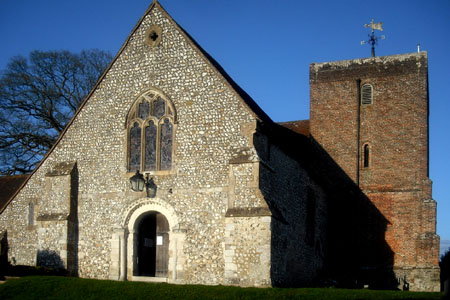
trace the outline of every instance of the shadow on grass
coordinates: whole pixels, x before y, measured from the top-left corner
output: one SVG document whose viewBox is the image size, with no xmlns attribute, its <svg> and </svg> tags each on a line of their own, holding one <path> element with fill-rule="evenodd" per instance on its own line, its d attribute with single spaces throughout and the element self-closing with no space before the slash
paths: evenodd
<svg viewBox="0 0 450 300">
<path fill-rule="evenodd" d="M 17 266 L 8 265 L 3 274 L 7 277 L 14 277 L 37 276 L 68 276 L 68 272 L 64 269 L 56 269 L 48 267 L 16 265 Z"/>
<path fill-rule="evenodd" d="M 161 300 L 168 299 L 172 300 L 177 299 L 189 300 L 194 299 L 256 299 L 261 300 L 272 299 L 441 299 L 442 293 L 437 293 L 367 290 L 360 290 L 320 288 L 299 288 L 295 289 L 281 288 L 246 288 L 222 286 L 178 285 L 145 283 L 139 282 L 120 282 L 116 281 L 84 279 L 69 277 L 33 277 L 9 280 L 4 284 L 0 286 L 0 299 L 121 299 L 156 299 Z"/>
</svg>

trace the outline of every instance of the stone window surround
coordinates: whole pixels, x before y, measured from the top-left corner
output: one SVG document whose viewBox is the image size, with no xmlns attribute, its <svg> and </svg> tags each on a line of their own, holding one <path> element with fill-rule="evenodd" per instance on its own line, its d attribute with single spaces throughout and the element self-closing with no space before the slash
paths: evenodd
<svg viewBox="0 0 450 300">
<path fill-rule="evenodd" d="M 176 144 L 175 139 L 175 134 L 178 122 L 177 117 L 177 112 L 173 103 L 169 97 L 163 92 L 157 88 L 151 87 L 140 93 L 131 106 L 127 114 L 127 118 L 125 123 L 126 133 L 126 156 L 125 160 L 126 164 L 127 176 L 132 176 L 136 171 L 130 171 L 129 167 L 130 161 L 130 131 L 134 123 L 138 122 L 139 126 L 144 129 L 146 124 L 148 124 L 150 120 L 153 120 L 157 126 L 157 143 L 156 141 L 157 149 L 156 151 L 157 155 L 157 169 L 155 170 L 147 171 L 143 169 L 145 150 L 144 138 L 143 136 L 145 131 L 141 129 L 141 159 L 139 171 L 144 174 L 157 175 L 168 175 L 174 173 L 175 153 Z M 168 118 L 172 125 L 172 166 L 170 170 L 160 170 L 159 167 L 160 141 L 160 126 L 163 121 Z M 143 101 L 152 102 L 150 101 L 158 98 L 156 97 L 161 97 L 166 103 L 167 107 L 166 112 L 170 109 L 172 113 L 171 115 L 166 113 L 158 120 L 162 121 L 158 123 L 155 118 L 148 118 L 144 121 L 138 118 L 139 104 Z"/>
<path fill-rule="evenodd" d="M 145 33 L 145 43 L 152 48 L 157 46 L 160 44 L 162 36 L 162 29 L 159 25 L 153 24 L 147 29 L 147 30 Z"/>
</svg>

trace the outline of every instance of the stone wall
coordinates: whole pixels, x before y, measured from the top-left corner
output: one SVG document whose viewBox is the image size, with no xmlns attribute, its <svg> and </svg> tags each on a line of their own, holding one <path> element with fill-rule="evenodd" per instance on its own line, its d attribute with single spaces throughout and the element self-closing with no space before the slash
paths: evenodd
<svg viewBox="0 0 450 300">
<path fill-rule="evenodd" d="M 271 263 L 271 220 L 270 216 L 264 216 L 252 215 L 247 212 L 244 216 L 231 216 L 226 219 L 226 227 L 224 243 L 224 255 L 225 271 L 224 275 L 225 279 L 224 283 L 228 284 L 244 286 L 272 286 L 270 269 Z"/>
<path fill-rule="evenodd" d="M 255 122 L 255 115 L 230 85 L 163 10 L 157 4 L 135 29 L 117 58 L 61 138 L 21 191 L 0 216 L 0 230 L 7 230 L 10 249 L 9 258 L 14 257 L 17 264 L 35 265 L 38 248 L 36 229 L 28 229 L 26 213 L 30 199 L 36 202 L 41 209 L 50 209 L 58 191 L 52 188 L 47 198 L 44 194 L 47 184 L 45 175 L 62 162 L 77 162 L 78 176 L 78 272 L 79 276 L 105 279 L 109 278 L 112 251 L 111 242 L 115 228 L 122 228 L 128 225 L 121 223 L 128 208 L 144 197 L 145 193 L 132 192 L 129 187 L 129 178 L 134 174 L 127 171 L 127 132 L 125 125 L 127 113 L 139 95 L 152 88 L 162 93 L 173 102 L 178 117 L 174 135 L 173 167 L 169 173 L 151 173 L 157 186 L 157 200 L 173 207 L 178 221 L 177 230 L 184 233 L 183 257 L 174 268 L 181 275 L 180 281 L 188 283 L 217 284 L 224 282 L 224 259 L 225 215 L 228 203 L 230 167 L 228 162 L 241 148 L 252 149 L 251 139 L 242 129 Z M 146 31 L 153 24 L 157 24 L 162 30 L 161 41 L 156 47 L 146 43 Z M 248 201 L 245 195 L 250 195 L 243 189 L 238 195 L 238 201 Z M 252 198 L 256 202 L 264 203 L 259 194 Z"/>
<path fill-rule="evenodd" d="M 327 235 L 327 201 L 324 191 L 308 174 L 298 161 L 284 152 L 268 138 L 268 153 L 264 155 L 265 147 L 257 147 L 258 152 L 267 158 L 260 166 L 260 180 L 259 185 L 272 213 L 271 240 L 271 277 L 273 286 L 302 286 L 311 285 L 317 280 L 324 267 Z M 256 145 L 264 144 L 255 141 Z M 291 145 L 295 145 L 294 141 L 290 141 Z M 256 134 L 255 137 L 262 138 Z"/>
<path fill-rule="evenodd" d="M 374 239 L 363 240 L 367 250 L 372 242 L 382 240 L 380 246 L 390 254 L 390 268 L 411 283 L 411 290 L 436 289 L 438 238 L 435 233 L 435 202 L 431 196 L 431 183 L 428 178 L 428 122 L 427 63 L 425 53 L 390 57 L 311 65 L 311 142 L 316 141 L 337 164 L 335 170 L 320 167 L 333 165 L 326 161 L 307 162 L 314 153 L 313 148 L 286 151 L 288 141 L 280 141 L 274 126 L 252 101 L 224 72 L 171 18 L 157 3 L 153 3 L 134 29 L 113 62 L 51 150 L 15 198 L 0 215 L 0 232 L 7 232 L 10 262 L 34 266 L 44 253 L 54 266 L 61 266 L 82 277 L 136 280 L 137 275 L 136 232 L 143 215 L 155 211 L 164 215 L 169 224 L 168 282 L 199 284 L 235 284 L 247 286 L 286 286 L 311 284 L 324 266 L 330 235 L 328 229 L 339 223 L 335 241 L 351 249 L 346 258 L 360 257 L 359 237 L 374 234 Z M 156 197 L 149 199 L 144 192 L 133 192 L 129 186 L 129 178 L 135 174 L 128 171 L 128 113 L 142 95 L 150 91 L 163 95 L 173 106 L 173 125 L 172 166 L 170 170 L 149 172 L 157 187 Z M 335 171 L 363 190 L 366 207 L 362 211 L 358 191 L 353 187 L 335 196 L 332 178 Z M 359 86 L 367 82 L 374 86 L 374 103 L 369 107 L 359 108 Z M 371 145 L 370 168 L 361 171 L 361 148 L 365 144 Z M 35 205 L 36 222 L 30 222 L 30 203 Z M 332 197 L 334 208 L 341 207 L 342 216 L 327 207 Z M 368 218 L 373 223 L 360 223 Z"/>
</svg>

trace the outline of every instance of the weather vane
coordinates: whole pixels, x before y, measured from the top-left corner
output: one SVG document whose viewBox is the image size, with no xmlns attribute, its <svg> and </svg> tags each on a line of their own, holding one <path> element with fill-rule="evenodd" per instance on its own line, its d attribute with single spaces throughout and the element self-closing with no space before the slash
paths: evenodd
<svg viewBox="0 0 450 300">
<path fill-rule="evenodd" d="M 368 43 L 372 46 L 371 49 L 371 56 L 374 57 L 375 57 L 375 46 L 380 38 L 385 40 L 385 36 L 383 35 L 380 37 L 375 36 L 375 29 L 378 30 L 383 31 L 382 27 L 383 23 L 382 22 L 376 23 L 374 23 L 374 19 L 372 19 L 370 24 L 365 24 L 364 27 L 367 28 L 371 28 L 371 32 L 372 33 L 368 34 L 369 38 L 369 40 L 365 41 L 361 41 L 361 45 Z"/>
</svg>

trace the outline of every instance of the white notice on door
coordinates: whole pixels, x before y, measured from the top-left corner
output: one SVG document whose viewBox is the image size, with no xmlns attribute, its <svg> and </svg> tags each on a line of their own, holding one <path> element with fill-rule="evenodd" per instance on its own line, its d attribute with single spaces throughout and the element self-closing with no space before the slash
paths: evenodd
<svg viewBox="0 0 450 300">
<path fill-rule="evenodd" d="M 157 245 L 163 245 L 163 236 L 157 236 Z"/>
</svg>

